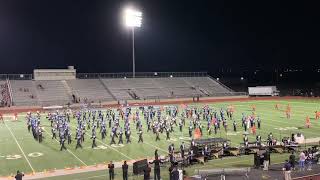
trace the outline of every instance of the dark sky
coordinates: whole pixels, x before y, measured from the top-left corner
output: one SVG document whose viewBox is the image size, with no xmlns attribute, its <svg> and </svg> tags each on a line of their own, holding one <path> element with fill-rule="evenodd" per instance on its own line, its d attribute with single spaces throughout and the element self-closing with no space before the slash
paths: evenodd
<svg viewBox="0 0 320 180">
<path fill-rule="evenodd" d="M 320 40 L 319 7 L 310 1 L 246 1 L 238 0 L 232 1 L 206 0 L 146 0 L 142 1 L 100 0 L 38 0 L 0 0 L 0 73 L 31 73 L 34 68 L 64 68 L 68 65 L 74 65 L 79 72 L 124 72 L 131 71 L 131 32 L 123 26 L 121 12 L 126 5 L 132 4 L 143 11 L 143 23 L 141 28 L 136 30 L 136 57 L 137 71 L 206 71 L 213 72 L 220 68 L 230 67 L 235 70 L 242 68 L 253 69 L 257 68 L 292 67 L 306 68 L 320 66 L 319 44 Z"/>
</svg>

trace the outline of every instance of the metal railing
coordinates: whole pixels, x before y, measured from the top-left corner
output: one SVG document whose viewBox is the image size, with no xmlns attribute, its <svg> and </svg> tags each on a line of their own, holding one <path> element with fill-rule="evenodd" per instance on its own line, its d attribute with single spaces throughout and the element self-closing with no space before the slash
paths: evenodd
<svg viewBox="0 0 320 180">
<path fill-rule="evenodd" d="M 232 96 L 245 96 L 248 94 L 245 92 L 225 92 L 221 93 L 211 93 L 207 96 L 205 96 L 202 94 L 185 95 L 181 95 L 165 96 L 148 96 L 140 97 L 140 100 L 161 99 L 168 99 L 185 98 L 200 97 L 215 97 Z"/>
<path fill-rule="evenodd" d="M 161 77 L 203 77 L 208 76 L 208 72 L 136 72 L 135 77 L 138 78 L 145 78 L 150 77 L 154 78 Z M 108 78 L 132 78 L 133 76 L 132 72 L 121 72 L 119 73 L 78 73 L 77 72 L 76 77 L 80 79 L 89 79 Z M 4 80 L 8 79 L 11 80 L 32 80 L 33 78 L 33 74 L 0 74 L 0 80 Z"/>
<path fill-rule="evenodd" d="M 170 77 L 203 77 L 208 76 L 208 73 L 206 72 L 136 72 L 135 75 L 136 78 L 148 78 L 153 77 L 151 78 Z M 112 78 L 132 78 L 133 76 L 132 72 L 123 72 L 119 73 L 78 73 L 77 72 L 76 77 L 80 79 L 85 79 Z"/>
<path fill-rule="evenodd" d="M 0 74 L 0 80 L 8 80 L 6 79 L 13 80 L 32 80 L 33 76 L 32 74 Z"/>
</svg>

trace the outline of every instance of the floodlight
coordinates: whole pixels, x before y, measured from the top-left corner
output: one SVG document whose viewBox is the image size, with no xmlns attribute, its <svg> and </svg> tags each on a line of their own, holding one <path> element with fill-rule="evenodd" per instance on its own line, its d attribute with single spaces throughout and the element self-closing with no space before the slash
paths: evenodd
<svg viewBox="0 0 320 180">
<path fill-rule="evenodd" d="M 244 80 L 244 77 L 241 77 L 241 80 Z"/>
<path fill-rule="evenodd" d="M 142 21 L 142 12 L 129 8 L 127 8 L 126 10 L 125 8 L 124 15 L 125 25 L 129 27 L 141 27 Z"/>
<path fill-rule="evenodd" d="M 218 81 L 221 79 L 217 78 L 215 79 Z"/>
<path fill-rule="evenodd" d="M 135 55 L 134 48 L 134 31 L 135 27 L 141 27 L 142 21 L 142 12 L 136 10 L 132 8 L 126 8 L 124 11 L 124 22 L 127 27 L 131 27 L 132 29 L 132 53 L 133 71 L 133 78 L 135 78 Z"/>
</svg>

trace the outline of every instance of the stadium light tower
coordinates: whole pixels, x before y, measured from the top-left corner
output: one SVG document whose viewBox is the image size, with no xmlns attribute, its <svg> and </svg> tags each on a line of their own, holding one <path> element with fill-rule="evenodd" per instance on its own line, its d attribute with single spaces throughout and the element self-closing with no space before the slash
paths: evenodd
<svg viewBox="0 0 320 180">
<path fill-rule="evenodd" d="M 136 10 L 132 8 L 126 8 L 124 11 L 124 21 L 126 26 L 131 28 L 132 30 L 132 54 L 133 72 L 133 78 L 135 78 L 135 50 L 134 33 L 134 29 L 137 27 L 141 27 L 142 21 L 142 12 Z"/>
</svg>

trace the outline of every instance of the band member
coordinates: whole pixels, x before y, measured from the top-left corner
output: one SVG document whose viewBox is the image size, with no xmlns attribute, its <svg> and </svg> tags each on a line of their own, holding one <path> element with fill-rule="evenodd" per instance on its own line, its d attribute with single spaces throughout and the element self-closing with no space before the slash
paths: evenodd
<svg viewBox="0 0 320 180">
<path fill-rule="evenodd" d="M 234 120 L 233 122 L 233 128 L 234 132 L 237 132 L 237 124 Z"/>
<path fill-rule="evenodd" d="M 62 136 L 60 142 L 61 146 L 60 151 L 64 150 L 68 150 L 67 149 L 65 146 L 65 138 L 63 137 Z"/>
<path fill-rule="evenodd" d="M 169 154 L 173 154 L 174 152 L 174 144 L 170 144 L 172 145 L 169 145 L 168 150 Z"/>
<path fill-rule="evenodd" d="M 123 137 L 122 139 L 123 133 L 122 128 L 120 128 L 119 135 L 119 139 L 118 144 L 123 144 Z"/>
<path fill-rule="evenodd" d="M 138 143 L 142 142 L 143 144 L 143 135 L 142 137 L 143 133 L 143 132 L 141 128 L 139 128 L 139 133 L 138 131 L 139 137 Z"/>
<path fill-rule="evenodd" d="M 208 147 L 206 144 L 203 151 L 204 159 L 204 161 L 207 162 L 207 160 L 208 160 L 210 156 L 210 152 Z"/>
<path fill-rule="evenodd" d="M 81 139 L 81 135 L 79 134 L 76 139 L 77 139 L 76 150 L 79 146 L 82 150 Z"/>
<path fill-rule="evenodd" d="M 92 141 L 92 148 L 93 148 L 97 147 L 96 142 L 96 136 L 95 135 L 91 137 Z"/>
<path fill-rule="evenodd" d="M 272 146 L 273 140 L 273 136 L 271 132 L 270 132 L 268 136 L 268 145 L 271 146 Z"/>
<path fill-rule="evenodd" d="M 192 165 L 194 156 L 193 149 L 192 151 L 191 147 L 188 153 L 188 161 L 190 165 Z"/>
<path fill-rule="evenodd" d="M 257 118 L 257 123 L 259 131 L 261 127 L 261 120 L 259 116 Z"/>
<path fill-rule="evenodd" d="M 256 144 L 257 146 L 261 146 L 261 137 L 262 136 L 258 135 L 256 137 Z"/>
<path fill-rule="evenodd" d="M 180 146 L 181 157 L 184 158 L 185 149 L 185 145 L 183 141 L 182 144 Z"/>
<path fill-rule="evenodd" d="M 156 141 L 160 141 L 159 132 L 159 130 L 158 129 L 154 130 L 156 131 Z"/>
</svg>

